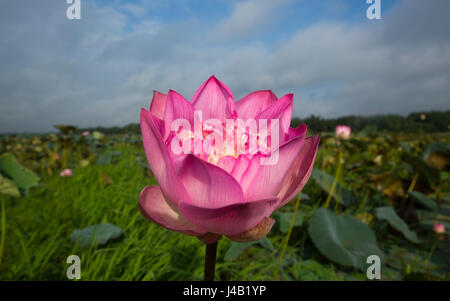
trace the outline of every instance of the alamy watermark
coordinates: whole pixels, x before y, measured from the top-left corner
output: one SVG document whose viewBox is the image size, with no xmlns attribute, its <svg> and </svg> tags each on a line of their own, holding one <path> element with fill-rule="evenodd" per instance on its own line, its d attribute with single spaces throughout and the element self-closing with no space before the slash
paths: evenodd
<svg viewBox="0 0 450 301">
<path fill-rule="evenodd" d="M 81 0 L 66 0 L 66 3 L 71 5 L 67 8 L 66 13 L 67 20 L 68 19 L 70 20 L 79 19 L 77 20 L 81 19 Z"/>
<path fill-rule="evenodd" d="M 367 268 L 366 274 L 367 278 L 371 280 L 377 279 L 377 280 L 381 279 L 381 261 L 379 256 L 377 255 L 371 255 L 367 257 L 366 262 L 366 263 L 371 265 Z"/>
<path fill-rule="evenodd" d="M 369 20 L 372 20 L 377 19 L 377 20 L 381 19 L 381 0 L 366 0 L 366 3 L 371 5 L 367 8 L 366 13 L 366 15 Z"/>
<path fill-rule="evenodd" d="M 67 264 L 71 264 L 67 269 L 66 274 L 67 278 L 72 280 L 73 279 L 77 279 L 77 280 L 81 279 L 81 260 L 79 256 L 75 255 L 70 255 L 69 257 L 68 255 L 66 262 Z"/>
<path fill-rule="evenodd" d="M 237 158 L 242 154 L 252 155 L 261 154 L 260 161 L 262 165 L 273 165 L 277 163 L 279 158 L 280 130 L 279 119 L 251 119 L 243 120 L 239 118 L 222 120 L 216 119 L 209 119 L 203 122 L 201 111 L 195 111 L 194 114 L 193 122 L 186 119 L 177 119 L 172 121 L 169 127 L 165 128 L 166 136 L 166 143 L 170 143 L 170 147 L 173 154 L 177 155 L 182 154 L 195 154 L 211 163 L 216 164 L 225 156 L 231 156 Z"/>
</svg>

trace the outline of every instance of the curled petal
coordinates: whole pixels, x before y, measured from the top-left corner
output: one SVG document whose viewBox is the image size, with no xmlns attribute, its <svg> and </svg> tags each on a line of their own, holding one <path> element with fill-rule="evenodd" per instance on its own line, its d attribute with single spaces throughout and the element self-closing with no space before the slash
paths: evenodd
<svg viewBox="0 0 450 301">
<path fill-rule="evenodd" d="M 287 136 L 285 136 L 286 140 L 287 141 L 299 136 L 306 136 L 307 131 L 307 127 L 306 124 L 302 124 L 295 128 L 289 128 Z"/>
<path fill-rule="evenodd" d="M 293 162 L 292 167 L 284 179 L 283 184 L 281 191 L 278 195 L 280 196 L 280 202 L 277 206 L 278 208 L 283 206 L 289 202 L 296 194 L 298 194 L 307 182 L 311 174 L 317 153 L 318 148 L 320 140 L 320 135 L 316 135 L 307 138 L 296 160 Z"/>
<path fill-rule="evenodd" d="M 170 89 L 167 98 L 166 108 L 164 118 L 164 134 L 163 132 L 164 142 L 170 134 L 172 125 L 173 125 L 173 121 L 179 119 L 183 119 L 188 121 L 192 130 L 193 130 L 194 114 L 194 108 L 182 95 Z"/>
<path fill-rule="evenodd" d="M 304 136 L 299 136 L 281 145 L 278 150 L 278 160 L 274 160 L 273 164 L 267 165 L 263 165 L 261 160 L 263 156 L 255 155 L 252 159 L 240 182 L 246 199 L 259 199 L 274 196 L 278 196 L 284 184 L 284 179 L 293 166 L 293 164 L 298 158 L 305 140 Z M 276 150 L 272 154 L 273 158 L 276 158 Z"/>
<path fill-rule="evenodd" d="M 252 241 L 259 240 L 265 237 L 269 232 L 274 224 L 275 220 L 269 217 L 265 217 L 263 220 L 254 227 L 244 232 L 238 234 L 234 236 L 229 236 L 228 238 L 234 241 L 239 242 L 247 242 Z"/>
<path fill-rule="evenodd" d="M 273 198 L 254 201 L 231 205 L 220 208 L 205 208 L 185 203 L 180 203 L 179 206 L 180 211 L 188 220 L 211 233 L 220 234 L 228 236 L 233 236 L 246 231 L 257 225 L 262 219 L 270 214 L 270 209 L 278 203 L 279 198 L 275 197 Z"/>
<path fill-rule="evenodd" d="M 183 200 L 187 195 L 175 172 L 174 164 L 166 146 L 163 142 L 158 126 L 158 121 L 161 121 L 143 108 L 140 117 L 140 123 L 144 147 L 148 163 L 159 184 L 160 184 L 161 188 L 169 202 L 176 204 L 179 200 Z"/>
<path fill-rule="evenodd" d="M 269 120 L 274 119 L 279 119 L 279 141 L 285 141 L 289 131 L 290 125 L 293 109 L 293 94 L 287 94 L 281 98 L 275 103 L 271 106 L 257 115 L 256 120 L 263 119 Z"/>
<path fill-rule="evenodd" d="M 199 236 L 205 234 L 203 230 L 197 226 L 191 223 L 180 214 L 177 209 L 170 206 L 164 197 L 162 192 L 159 186 L 149 186 L 144 188 L 140 194 L 139 201 L 139 208 L 141 212 L 145 217 L 154 222 L 167 229 L 180 232 L 189 235 Z"/>
<path fill-rule="evenodd" d="M 277 97 L 272 91 L 268 90 L 259 91 L 253 92 L 249 94 L 241 99 L 235 104 L 237 113 L 239 118 L 246 120 L 251 118 L 255 118 L 257 115 L 271 106 L 277 101 Z"/>
<path fill-rule="evenodd" d="M 213 75 L 204 83 L 199 88 L 194 95 L 191 102 L 195 109 L 203 112 L 203 120 L 214 119 L 224 120 L 236 114 L 233 95 L 230 89 Z"/>
<path fill-rule="evenodd" d="M 162 120 L 164 119 L 167 95 L 159 92 L 157 91 L 153 91 L 153 97 L 150 106 L 150 112 L 157 117 Z"/>
</svg>

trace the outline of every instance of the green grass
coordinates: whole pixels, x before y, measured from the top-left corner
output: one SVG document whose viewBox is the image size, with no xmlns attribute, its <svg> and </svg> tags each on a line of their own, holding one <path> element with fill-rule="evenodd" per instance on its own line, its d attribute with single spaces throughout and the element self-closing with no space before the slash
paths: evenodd
<svg viewBox="0 0 450 301">
<path fill-rule="evenodd" d="M 123 147 L 115 149 L 123 152 L 117 164 L 105 165 L 97 165 L 74 169 L 74 176 L 70 178 L 60 178 L 57 174 L 42 179 L 40 185 L 31 191 L 28 197 L 19 199 L 5 198 L 6 233 L 4 257 L 0 272 L 0 279 L 29 280 L 33 279 L 46 280 L 66 280 L 67 256 L 75 254 L 81 257 L 82 280 L 202 280 L 203 276 L 204 245 L 197 238 L 184 235 L 164 229 L 146 220 L 138 210 L 137 203 L 140 190 L 147 185 L 156 185 L 154 177 L 146 176 L 144 170 L 136 160 L 134 153 L 142 150 L 138 148 Z M 80 248 L 69 239 L 72 230 L 107 221 L 120 227 L 125 231 L 123 238 L 104 247 L 88 248 Z M 270 253 L 256 247 L 249 250 L 250 259 L 246 268 L 247 279 L 256 280 L 272 280 L 275 264 Z M 242 280 L 245 264 L 243 257 L 227 263 L 222 260 L 231 242 L 223 238 L 219 243 L 216 273 L 217 279 L 232 280 Z M 319 265 L 316 278 L 338 279 L 332 268 L 326 268 Z M 112 180 L 112 184 L 106 186 L 102 178 L 106 173 Z M 301 262 L 297 262 L 291 269 L 294 273 L 301 268 Z M 273 242 L 281 246 L 282 236 L 272 238 Z M 311 274 L 311 265 L 308 265 L 307 278 L 315 279 Z M 295 254 L 285 254 L 287 259 Z"/>
<path fill-rule="evenodd" d="M 196 238 L 169 231 L 145 219 L 138 209 L 137 202 L 140 191 L 147 185 L 157 185 L 156 181 L 141 164 L 145 162 L 142 145 L 123 142 L 117 142 L 106 149 L 122 152 L 115 163 L 73 168 L 74 176 L 69 178 L 61 178 L 56 170 L 52 175 L 42 173 L 39 186 L 31 189 L 27 197 L 16 198 L 1 196 L 4 206 L 1 213 L 4 242 L 3 253 L 0 269 L 0 280 L 66 280 L 67 256 L 75 254 L 81 258 L 81 280 L 202 280 L 205 245 Z M 312 199 L 308 202 L 302 200 L 299 211 L 305 218 L 303 225 L 294 229 L 279 270 L 279 280 L 365 280 L 365 273 L 333 264 L 316 250 L 308 235 L 308 221 L 314 210 L 325 203 L 327 196 L 311 179 L 304 190 Z M 253 247 L 234 260 L 224 261 L 225 254 L 232 243 L 224 237 L 219 243 L 216 270 L 216 280 L 274 280 L 274 274 L 277 268 L 279 254 L 283 246 L 284 235 L 274 228 L 268 236 L 276 249 L 270 252 L 260 247 Z M 99 247 L 81 248 L 69 239 L 73 230 L 103 222 L 107 222 L 121 227 L 125 233 L 121 239 Z M 346 171 L 344 175 L 358 191 L 360 201 L 352 208 L 346 208 L 345 212 L 368 211 L 375 205 L 366 202 L 361 205 L 365 191 L 355 172 Z M 325 155 L 335 154 L 332 148 L 321 147 L 315 167 L 321 168 Z M 388 268 L 383 273 L 385 279 L 399 279 L 405 271 Z M 76 166 L 82 157 L 81 153 L 73 151 L 69 156 L 68 167 Z M 431 244 L 416 248 L 418 252 L 430 252 Z M 357 160 L 347 151 L 346 166 Z M 283 211 L 292 211 L 295 202 L 291 202 Z M 388 244 L 378 238 L 382 248 L 386 251 Z M 387 232 L 385 228 L 377 229 L 377 234 Z M 328 168 L 330 174 L 334 174 L 332 166 Z M 111 179 L 111 184 L 105 179 L 105 174 Z M 40 170 L 30 163 L 23 162 L 29 166 Z M 341 213 L 345 208 L 338 208 Z"/>
</svg>

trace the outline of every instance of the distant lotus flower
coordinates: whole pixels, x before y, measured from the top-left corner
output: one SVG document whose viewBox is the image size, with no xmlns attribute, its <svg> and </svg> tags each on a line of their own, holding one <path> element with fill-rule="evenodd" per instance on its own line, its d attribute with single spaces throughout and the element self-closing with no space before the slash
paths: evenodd
<svg viewBox="0 0 450 301">
<path fill-rule="evenodd" d="M 94 131 L 92 135 L 94 139 L 99 140 L 104 138 L 104 134 L 98 131 Z"/>
<path fill-rule="evenodd" d="M 338 125 L 335 129 L 335 133 L 336 137 L 344 139 L 349 139 L 351 134 L 351 127 L 343 125 Z"/>
<path fill-rule="evenodd" d="M 60 174 L 61 177 L 72 177 L 73 175 L 73 173 L 71 169 L 65 169 L 61 171 Z"/>
<path fill-rule="evenodd" d="M 439 223 L 435 223 L 433 226 L 433 231 L 439 234 L 444 233 L 445 233 L 445 226 L 443 224 Z"/>
<path fill-rule="evenodd" d="M 85 137 L 90 135 L 90 132 L 88 131 L 83 131 L 82 134 L 82 136 L 86 136 Z"/>
<path fill-rule="evenodd" d="M 319 144 L 319 136 L 306 137 L 306 125 L 290 128 L 293 106 L 293 94 L 286 95 L 279 99 L 270 91 L 256 91 L 235 102 L 231 90 L 213 76 L 200 86 L 190 102 L 172 89 L 167 95 L 155 91 L 149 111 L 142 109 L 140 119 L 144 147 L 149 165 L 160 186 L 149 186 L 143 189 L 139 198 L 139 207 L 144 216 L 167 229 L 198 237 L 207 243 L 213 243 L 224 235 L 235 241 L 250 241 L 260 239 L 267 235 L 274 223 L 270 215 L 277 209 L 287 204 L 304 187 L 310 176 Z M 270 121 L 270 133 L 266 136 L 239 125 L 239 121 L 251 122 Z M 235 140 L 230 148 L 208 138 L 213 135 L 217 138 L 229 137 Z M 238 144 L 246 146 L 246 151 L 238 152 Z M 236 122 L 236 127 L 227 127 L 227 122 Z M 275 158 L 273 162 L 264 159 Z"/>
</svg>

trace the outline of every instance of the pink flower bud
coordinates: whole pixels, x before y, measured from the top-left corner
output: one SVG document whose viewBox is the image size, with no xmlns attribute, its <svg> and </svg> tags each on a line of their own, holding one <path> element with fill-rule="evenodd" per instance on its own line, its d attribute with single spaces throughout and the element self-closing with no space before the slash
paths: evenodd
<svg viewBox="0 0 450 301">
<path fill-rule="evenodd" d="M 445 233 L 445 226 L 443 224 L 439 223 L 435 223 L 433 226 L 433 231 L 439 234 L 444 233 Z"/>
<path fill-rule="evenodd" d="M 73 173 L 71 169 L 65 169 L 61 171 L 60 174 L 61 177 L 72 177 L 73 175 Z"/>
<path fill-rule="evenodd" d="M 345 140 L 350 138 L 351 132 L 351 127 L 343 125 L 338 125 L 335 129 L 335 133 L 336 137 L 340 138 Z"/>
</svg>

